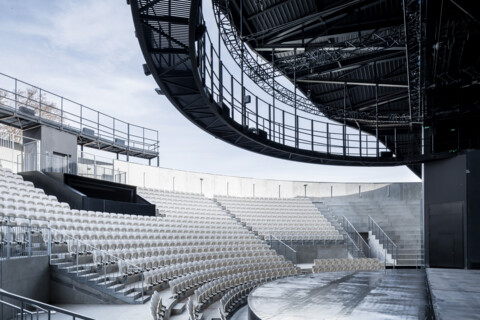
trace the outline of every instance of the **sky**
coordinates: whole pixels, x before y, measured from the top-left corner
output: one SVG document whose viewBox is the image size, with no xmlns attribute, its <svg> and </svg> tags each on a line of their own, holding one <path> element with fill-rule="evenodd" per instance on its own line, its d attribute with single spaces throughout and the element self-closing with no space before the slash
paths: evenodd
<svg viewBox="0 0 480 320">
<path fill-rule="evenodd" d="M 372 168 L 316 165 L 288 161 L 261 155 L 235 147 L 213 137 L 196 126 L 178 112 L 165 96 L 159 96 L 154 90 L 157 86 L 153 78 L 144 75 L 142 67 L 144 60 L 135 34 L 130 8 L 125 1 L 111 0 L 51 0 L 47 1 L 29 0 L 2 0 L 0 4 L 0 72 L 50 91 L 125 121 L 159 131 L 160 149 L 160 163 L 162 167 L 184 170 L 247 177 L 309 181 L 350 182 L 415 182 L 420 181 L 406 166 Z"/>
</svg>

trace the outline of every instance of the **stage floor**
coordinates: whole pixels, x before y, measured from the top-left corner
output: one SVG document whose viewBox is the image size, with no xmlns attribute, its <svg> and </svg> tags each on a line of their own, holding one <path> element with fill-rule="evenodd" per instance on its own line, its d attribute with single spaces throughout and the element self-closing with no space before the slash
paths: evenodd
<svg viewBox="0 0 480 320">
<path fill-rule="evenodd" d="M 249 314 L 249 320 L 292 320 L 323 319 L 379 319 L 383 320 L 394 319 L 431 319 L 430 314 L 425 270 L 397 270 L 354 272 L 334 272 L 304 275 L 277 280 L 266 284 L 254 290 L 248 298 Z"/>
<path fill-rule="evenodd" d="M 437 320 L 448 320 L 453 319 L 457 320 L 472 319 L 480 319 L 480 270 L 448 269 L 427 268 L 427 274 L 434 312 Z"/>
</svg>

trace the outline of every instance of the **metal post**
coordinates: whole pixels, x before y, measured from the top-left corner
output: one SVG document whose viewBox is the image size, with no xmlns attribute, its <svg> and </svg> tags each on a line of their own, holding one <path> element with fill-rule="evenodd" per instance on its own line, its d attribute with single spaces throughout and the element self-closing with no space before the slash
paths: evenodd
<svg viewBox="0 0 480 320">
<path fill-rule="evenodd" d="M 253 184 L 253 197 L 255 197 L 255 184 Z"/>
<path fill-rule="evenodd" d="M 17 103 L 18 105 L 18 95 L 17 84 L 17 80 L 16 78 L 14 82 L 15 84 L 15 113 L 17 112 L 18 108 Z"/>
<path fill-rule="evenodd" d="M 346 83 L 344 83 L 343 98 L 343 113 L 344 121 L 342 130 L 343 136 L 343 156 L 347 155 L 346 154 Z"/>
<path fill-rule="evenodd" d="M 315 120 L 311 119 L 311 151 L 314 151 L 314 121 Z"/>
<path fill-rule="evenodd" d="M 259 123 L 258 119 L 259 121 L 258 106 L 258 96 L 256 96 L 256 106 L 255 104 L 256 112 L 255 116 L 256 118 L 256 127 L 258 133 L 259 124 L 258 121 Z"/>
<path fill-rule="evenodd" d="M 173 177 L 173 186 L 172 191 L 175 191 L 175 177 Z"/>
<path fill-rule="evenodd" d="M 10 216 L 7 216 L 7 260 L 10 259 L 11 253 L 11 220 Z"/>
<path fill-rule="evenodd" d="M 307 196 L 307 188 L 308 184 L 304 184 L 304 195 L 305 199 Z"/>
<path fill-rule="evenodd" d="M 233 75 L 230 75 L 231 83 L 231 89 L 230 93 L 231 97 L 231 105 L 232 111 L 231 109 L 232 115 L 232 120 L 236 119 L 235 118 L 234 116 L 235 112 L 234 95 L 234 80 Z"/>
<path fill-rule="evenodd" d="M 362 156 L 362 139 L 361 128 L 359 128 L 359 154 L 361 158 Z"/>
<path fill-rule="evenodd" d="M 106 255 L 104 252 L 102 253 L 103 257 L 102 261 L 104 273 L 104 285 L 106 288 L 106 264 L 107 266 L 106 261 Z"/>
<path fill-rule="evenodd" d="M 51 250 L 52 246 L 51 244 L 52 240 L 51 235 L 51 231 L 50 220 L 48 223 L 48 229 L 47 234 L 48 234 L 47 251 L 47 255 L 51 257 Z"/>
<path fill-rule="evenodd" d="M 78 266 L 79 262 L 78 249 L 78 241 L 79 243 L 78 239 L 75 239 L 76 243 L 76 273 L 78 278 L 78 271 L 79 273 Z"/>
<path fill-rule="evenodd" d="M 40 87 L 39 92 L 39 118 L 43 117 L 42 116 L 42 90 Z"/>
<path fill-rule="evenodd" d="M 32 255 L 31 234 L 31 219 L 29 219 L 29 223 L 27 228 L 28 234 L 28 246 L 27 250 L 28 254 L 28 257 L 31 257 Z"/>
<path fill-rule="evenodd" d="M 201 188 L 200 192 L 201 190 L 200 194 L 203 194 L 203 178 L 200 178 L 200 186 L 201 187 L 200 190 Z"/>
<path fill-rule="evenodd" d="M 60 121 L 61 127 L 63 130 L 64 118 L 64 114 L 63 116 L 64 111 L 63 108 L 64 108 L 63 104 L 64 100 L 63 102 L 63 97 L 61 97 L 61 116 Z"/>
<path fill-rule="evenodd" d="M 129 162 L 129 158 L 130 142 L 130 125 L 131 124 L 127 123 L 127 155 L 126 153 L 127 162 Z"/>
<path fill-rule="evenodd" d="M 378 159 L 379 155 L 379 136 L 378 117 L 378 84 L 376 84 L 375 89 L 376 108 L 376 146 L 376 156 Z"/>
<path fill-rule="evenodd" d="M 97 110 L 97 134 L 100 139 L 100 114 Z"/>
<path fill-rule="evenodd" d="M 268 117 L 269 117 L 268 121 L 269 135 L 269 139 L 272 140 L 271 127 L 271 106 L 269 103 L 268 108 Z"/>
<path fill-rule="evenodd" d="M 279 185 L 278 188 L 279 200 L 281 197 L 281 185 Z"/>
<path fill-rule="evenodd" d="M 298 148 L 298 128 L 297 109 L 297 86 L 296 81 L 297 83 L 296 74 L 297 54 L 297 50 L 295 47 L 294 52 L 294 108 L 295 124 L 294 122 L 295 128 L 295 148 Z"/>
<path fill-rule="evenodd" d="M 214 67 L 213 69 L 214 63 L 214 50 L 213 45 L 214 44 L 210 43 L 210 80 L 211 94 L 210 101 L 214 101 Z"/>
<path fill-rule="evenodd" d="M 330 152 L 330 145 L 329 130 L 329 123 L 326 123 L 326 131 L 327 147 L 327 154 L 331 153 Z"/>
<path fill-rule="evenodd" d="M 394 150 L 396 157 L 397 155 L 397 131 L 395 127 L 394 129 Z"/>
</svg>

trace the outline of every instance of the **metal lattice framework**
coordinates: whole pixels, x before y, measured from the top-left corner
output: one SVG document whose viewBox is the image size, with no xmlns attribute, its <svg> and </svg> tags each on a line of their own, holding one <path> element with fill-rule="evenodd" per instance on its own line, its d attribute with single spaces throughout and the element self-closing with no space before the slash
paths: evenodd
<svg viewBox="0 0 480 320">
<path fill-rule="evenodd" d="M 407 164 L 414 165 L 424 161 L 451 156 L 444 152 L 423 154 L 423 121 L 427 111 L 423 98 L 425 94 L 425 80 L 432 81 L 430 77 L 422 76 L 425 72 L 423 41 L 429 29 L 424 27 L 423 3 L 406 0 L 405 4 L 392 0 L 297 0 L 214 0 L 214 13 L 219 29 L 219 38 L 212 41 L 205 26 L 200 0 L 134 0 L 131 5 L 137 36 L 146 61 L 145 74 L 152 74 L 159 86 L 158 92 L 166 95 L 177 109 L 200 128 L 229 143 L 247 150 L 279 158 L 312 163 L 378 166 Z M 250 77 L 266 94 L 261 96 L 244 84 L 244 76 Z M 223 64 L 225 53 L 237 63 L 235 71 Z M 292 87 L 280 85 L 278 79 L 281 75 L 291 81 Z M 474 69 L 462 68 L 461 74 L 474 75 L 478 72 Z M 449 80 L 448 75 L 438 68 L 437 78 Z"/>
</svg>

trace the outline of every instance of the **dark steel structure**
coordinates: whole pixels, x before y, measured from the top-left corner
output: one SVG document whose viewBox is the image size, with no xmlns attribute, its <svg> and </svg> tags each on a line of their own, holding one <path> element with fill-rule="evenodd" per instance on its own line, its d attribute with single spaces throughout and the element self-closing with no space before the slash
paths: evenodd
<svg viewBox="0 0 480 320">
<path fill-rule="evenodd" d="M 179 111 L 204 130 L 225 141 L 248 150 L 280 158 L 312 163 L 377 166 L 407 164 L 419 175 L 421 162 L 449 157 L 464 149 L 480 147 L 480 138 L 474 127 L 480 114 L 478 96 L 473 93 L 478 88 L 479 62 L 474 45 L 478 41 L 479 21 L 474 14 L 473 5 L 465 0 L 213 0 L 213 15 L 203 14 L 210 5 L 199 0 L 130 0 L 137 35 L 146 63 L 144 70 L 147 75 L 152 74 L 159 86 L 158 92 L 165 94 Z M 213 23 L 214 19 L 219 30 L 209 33 L 206 26 Z M 252 82 L 259 86 L 255 90 L 246 84 Z M 280 76 L 290 82 L 280 81 Z"/>
</svg>

